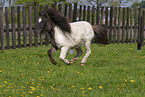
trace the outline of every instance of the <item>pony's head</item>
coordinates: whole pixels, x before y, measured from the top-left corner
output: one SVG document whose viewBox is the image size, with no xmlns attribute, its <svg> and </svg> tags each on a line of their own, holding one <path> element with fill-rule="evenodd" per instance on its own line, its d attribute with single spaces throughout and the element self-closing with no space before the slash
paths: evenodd
<svg viewBox="0 0 145 97">
<path fill-rule="evenodd" d="M 50 33 L 51 32 L 52 32 L 55 25 L 49 16 L 47 12 L 48 11 L 43 11 L 42 9 L 39 13 L 40 19 L 39 17 L 38 24 L 39 25 L 35 26 L 34 34 L 36 35 L 43 34 L 46 32 Z"/>
<path fill-rule="evenodd" d="M 41 10 L 39 13 L 40 16 L 38 25 L 36 26 L 34 31 L 35 33 L 35 35 L 42 34 L 46 32 L 50 33 L 49 34 L 53 31 L 54 31 L 54 27 L 56 26 L 60 28 L 62 31 L 62 32 L 66 33 L 65 32 L 71 33 L 71 28 L 68 22 L 67 23 L 67 19 L 56 11 L 57 10 L 50 8 L 52 9 L 48 9 L 45 11 Z"/>
</svg>

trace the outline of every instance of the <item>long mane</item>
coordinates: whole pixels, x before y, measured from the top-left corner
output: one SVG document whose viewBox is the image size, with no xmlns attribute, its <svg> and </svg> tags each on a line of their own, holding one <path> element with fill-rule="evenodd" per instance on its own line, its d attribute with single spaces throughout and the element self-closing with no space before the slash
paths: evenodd
<svg viewBox="0 0 145 97">
<path fill-rule="evenodd" d="M 68 32 L 66 33 L 71 33 L 71 28 L 68 22 L 67 23 L 67 19 L 56 11 L 56 10 L 51 8 L 47 10 L 46 11 L 46 12 L 56 26 L 58 26 L 64 33 Z"/>
</svg>

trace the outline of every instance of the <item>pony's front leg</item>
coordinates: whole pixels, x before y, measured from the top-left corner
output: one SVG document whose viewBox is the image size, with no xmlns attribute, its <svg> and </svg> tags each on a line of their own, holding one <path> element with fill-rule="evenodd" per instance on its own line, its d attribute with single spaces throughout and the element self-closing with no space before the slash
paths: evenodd
<svg viewBox="0 0 145 97">
<path fill-rule="evenodd" d="M 52 55 L 55 51 L 56 53 L 56 49 L 52 46 L 47 52 L 47 53 L 49 57 L 51 62 L 55 65 L 58 63 L 54 60 L 54 59 Z"/>
<path fill-rule="evenodd" d="M 61 50 L 60 57 L 59 58 L 67 64 L 69 64 L 69 63 L 68 59 L 65 59 L 66 55 L 67 52 L 69 48 L 67 47 L 62 47 Z"/>
</svg>

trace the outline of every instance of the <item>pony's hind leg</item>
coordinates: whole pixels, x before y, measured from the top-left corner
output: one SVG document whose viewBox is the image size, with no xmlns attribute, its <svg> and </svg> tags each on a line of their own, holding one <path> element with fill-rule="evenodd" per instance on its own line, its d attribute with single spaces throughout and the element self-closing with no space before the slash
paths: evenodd
<svg viewBox="0 0 145 97">
<path fill-rule="evenodd" d="M 91 53 L 91 51 L 90 47 L 91 41 L 86 41 L 85 45 L 86 51 L 86 53 L 81 62 L 81 65 L 84 65 L 85 64 L 88 57 Z"/>
<path fill-rule="evenodd" d="M 55 65 L 58 63 L 54 60 L 54 59 L 52 55 L 56 50 L 53 46 L 47 51 L 47 53 L 49 57 L 51 62 Z"/>
<path fill-rule="evenodd" d="M 69 48 L 67 47 L 62 47 L 61 50 L 60 57 L 59 58 L 64 62 L 67 64 L 71 63 L 67 60 L 69 59 L 65 59 L 66 55 L 67 52 Z"/>
<path fill-rule="evenodd" d="M 83 52 L 82 53 L 81 47 L 77 48 L 76 47 L 77 55 L 72 59 L 71 60 L 70 64 L 71 62 L 71 64 L 76 62 L 80 56 L 81 56 Z"/>
</svg>

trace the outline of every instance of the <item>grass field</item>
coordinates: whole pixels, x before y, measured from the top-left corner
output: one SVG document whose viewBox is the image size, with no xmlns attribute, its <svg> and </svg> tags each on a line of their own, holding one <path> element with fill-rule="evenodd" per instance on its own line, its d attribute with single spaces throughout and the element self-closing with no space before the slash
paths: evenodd
<svg viewBox="0 0 145 97">
<path fill-rule="evenodd" d="M 87 63 L 83 66 L 80 65 L 81 57 L 76 63 L 69 65 L 64 64 L 63 62 L 59 60 L 59 56 L 60 50 L 53 54 L 58 64 L 54 65 L 50 62 L 46 53 L 50 46 L 43 46 L 39 47 L 15 49 L 0 51 L 0 97 L 42 97 L 40 96 L 47 97 L 84 97 L 82 96 L 89 97 L 145 97 L 145 53 L 145 49 L 143 46 L 142 51 L 138 52 L 136 50 L 136 44 L 110 44 L 106 46 L 100 46 L 93 44 L 91 46 L 92 52 L 87 61 Z M 70 60 L 77 53 L 71 55 L 67 54 L 67 58 Z M 83 50 L 84 52 L 84 47 Z"/>
</svg>

